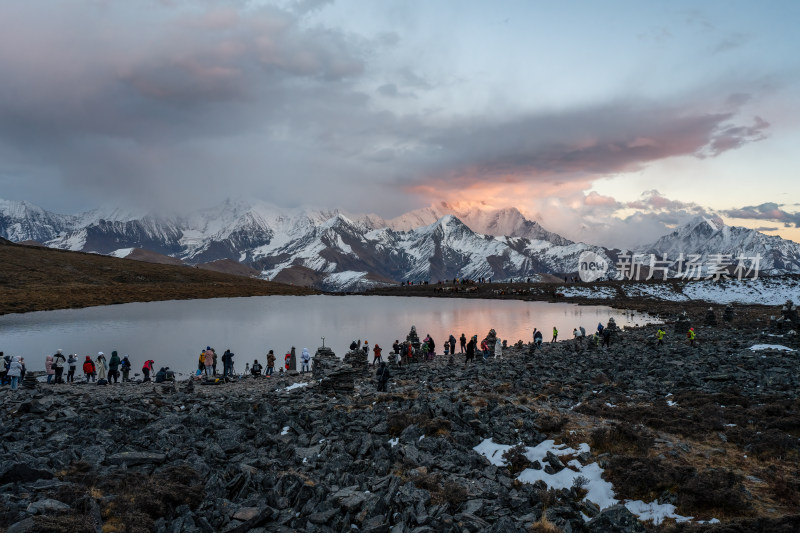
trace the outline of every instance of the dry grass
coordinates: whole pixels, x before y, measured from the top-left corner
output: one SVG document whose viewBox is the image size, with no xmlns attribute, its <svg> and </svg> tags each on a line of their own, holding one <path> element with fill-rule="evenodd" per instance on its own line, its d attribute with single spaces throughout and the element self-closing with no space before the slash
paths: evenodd
<svg viewBox="0 0 800 533">
<path fill-rule="evenodd" d="M 279 294 L 288 295 L 317 293 L 311 289 L 204 270 L 191 267 L 157 264 L 84 253 L 0 243 L 0 264 L 4 265 L 0 277 L 0 314 L 95 306 L 122 303 L 185 299 L 252 296 Z"/>
<path fill-rule="evenodd" d="M 545 513 L 543 511 L 542 517 L 536 522 L 531 525 L 528 530 L 532 533 L 561 533 L 562 530 L 556 526 L 556 525 L 549 521 Z"/>
<path fill-rule="evenodd" d="M 400 435 L 405 428 L 411 425 L 416 425 L 423 431 L 426 436 L 446 436 L 450 434 L 450 430 L 452 425 L 450 421 L 439 417 L 431 419 L 426 415 L 421 414 L 393 413 L 388 416 L 388 431 L 390 435 L 395 437 Z"/>
<path fill-rule="evenodd" d="M 37 523 L 41 531 L 94 531 L 87 500 L 100 502 L 100 511 L 105 530 L 129 533 L 142 533 L 152 531 L 156 520 L 169 514 L 180 505 L 196 506 L 203 500 L 204 490 L 199 474 L 188 466 L 168 467 L 153 475 L 147 475 L 129 472 L 111 475 L 100 475 L 90 471 L 85 463 L 77 462 L 58 474 L 59 479 L 73 483 L 65 488 L 56 490 L 53 497 L 70 505 L 76 512 L 59 517 L 56 524 L 46 521 L 41 524 Z M 91 526 L 87 529 L 82 528 L 87 524 Z"/>
</svg>

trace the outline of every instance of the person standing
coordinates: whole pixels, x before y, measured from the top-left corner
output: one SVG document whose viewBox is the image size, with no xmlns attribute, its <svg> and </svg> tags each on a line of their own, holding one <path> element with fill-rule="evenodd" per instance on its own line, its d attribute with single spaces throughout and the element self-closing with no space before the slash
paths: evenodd
<svg viewBox="0 0 800 533">
<path fill-rule="evenodd" d="M 656 335 L 657 339 L 657 346 L 661 346 L 663 345 L 663 341 L 666 334 L 666 333 L 660 326 L 659 328 Z"/>
<path fill-rule="evenodd" d="M 64 383 L 63 376 L 64 369 L 66 365 L 66 358 L 63 354 L 60 348 L 54 356 L 55 379 L 54 382 L 58 384 L 59 383 Z"/>
<path fill-rule="evenodd" d="M 233 376 L 233 358 L 234 354 L 229 350 L 231 349 L 226 349 L 222 357 L 223 367 L 223 377 Z"/>
<path fill-rule="evenodd" d="M 579 339 L 581 344 L 583 344 L 585 340 L 586 336 L 586 331 L 584 327 L 582 326 L 579 327 L 580 333 Z"/>
<path fill-rule="evenodd" d="M 373 349 L 374 356 L 372 366 L 375 366 L 377 362 L 378 363 L 382 363 L 382 357 L 381 359 L 382 350 L 378 344 L 376 343 Z"/>
<path fill-rule="evenodd" d="M 377 391 L 382 392 L 386 392 L 386 386 L 388 381 L 391 377 L 389 370 L 385 362 L 381 362 L 376 374 L 378 380 L 378 384 Z"/>
<path fill-rule="evenodd" d="M 310 360 L 311 358 L 309 350 L 307 348 L 303 348 L 301 356 L 301 374 L 306 372 L 310 372 Z"/>
<path fill-rule="evenodd" d="M 52 384 L 55 373 L 54 362 L 54 357 L 51 355 L 46 356 L 45 367 L 47 378 L 47 384 Z"/>
<path fill-rule="evenodd" d="M 132 365 L 129 360 L 129 357 L 126 353 L 120 363 L 120 366 L 122 370 L 122 376 L 123 382 L 129 382 L 129 373 Z"/>
<path fill-rule="evenodd" d="M 98 352 L 98 355 L 96 359 L 96 366 L 98 377 L 98 381 L 105 380 L 107 383 L 107 364 L 106 359 L 103 352 Z"/>
<path fill-rule="evenodd" d="M 460 337 L 460 343 L 461 353 L 465 353 L 466 351 L 466 347 L 467 343 L 466 338 L 464 333 L 462 331 L 462 333 Z"/>
<path fill-rule="evenodd" d="M 276 358 L 273 352 L 273 350 L 269 350 L 267 357 L 267 365 L 266 376 L 272 376 L 274 371 L 275 363 Z"/>
<path fill-rule="evenodd" d="M 611 332 L 608 328 L 604 328 L 602 336 L 602 346 L 606 347 L 610 347 L 612 337 Z"/>
<path fill-rule="evenodd" d="M 207 377 L 213 375 L 214 355 L 213 351 L 209 345 L 206 349 L 204 356 L 204 370 Z"/>
<path fill-rule="evenodd" d="M 87 355 L 82 367 L 87 383 L 95 381 L 96 377 L 96 368 L 94 363 L 91 358 L 91 356 Z"/>
<path fill-rule="evenodd" d="M 199 356 L 198 361 L 198 375 L 202 374 L 205 370 L 205 350 L 202 350 Z"/>
<path fill-rule="evenodd" d="M 369 351 L 369 344 L 368 340 L 365 339 L 363 345 L 363 350 L 367 357 L 368 359 Z"/>
<path fill-rule="evenodd" d="M 111 357 L 108 363 L 109 367 L 109 371 L 108 380 L 110 384 L 113 378 L 114 383 L 119 383 L 119 366 L 121 362 L 117 351 L 112 351 Z"/>
<path fill-rule="evenodd" d="M 212 348 L 212 375 L 216 376 L 217 360 L 218 355 L 217 357 L 216 351 Z"/>
<path fill-rule="evenodd" d="M 693 327 L 692 326 L 687 333 L 687 337 L 689 341 L 690 346 L 694 346 L 696 335 Z"/>
<path fill-rule="evenodd" d="M 554 325 L 553 330 L 553 336 L 551 342 L 552 343 L 557 342 L 558 332 L 557 328 Z"/>
<path fill-rule="evenodd" d="M 477 342 L 474 336 L 467 344 L 464 350 L 465 356 L 465 368 L 469 362 L 472 361 L 474 362 L 475 353 Z"/>
<path fill-rule="evenodd" d="M 497 338 L 495 345 L 494 353 L 495 359 L 503 357 L 502 356 L 502 352 L 503 348 L 501 339 Z"/>
<path fill-rule="evenodd" d="M 74 383 L 74 376 L 76 371 L 77 359 L 77 354 L 70 354 L 67 361 L 68 367 L 67 383 Z"/>
<path fill-rule="evenodd" d="M 18 384 L 22 375 L 22 365 L 20 361 L 19 357 L 13 355 L 12 360 L 7 372 L 7 375 L 10 380 L 11 390 L 17 390 Z"/>
<path fill-rule="evenodd" d="M 260 376 L 262 367 L 261 366 L 258 362 L 258 361 L 254 359 L 254 362 L 252 367 L 249 371 L 253 377 Z M 247 373 L 248 369 L 246 367 L 245 372 Z"/>
<path fill-rule="evenodd" d="M 487 339 L 483 339 L 481 342 L 480 347 L 482 356 L 484 360 L 488 360 L 489 350 L 488 343 Z"/>
<path fill-rule="evenodd" d="M 451 355 L 455 355 L 456 343 L 456 338 L 452 334 L 449 336 L 450 352 Z"/>
</svg>

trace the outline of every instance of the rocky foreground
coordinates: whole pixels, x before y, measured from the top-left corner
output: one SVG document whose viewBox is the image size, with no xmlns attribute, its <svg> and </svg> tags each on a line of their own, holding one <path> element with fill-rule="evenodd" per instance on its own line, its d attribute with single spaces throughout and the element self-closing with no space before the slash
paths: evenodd
<svg viewBox="0 0 800 533">
<path fill-rule="evenodd" d="M 609 348 L 568 340 L 531 352 L 528 346 L 509 348 L 501 359 L 465 365 L 461 356 L 394 368 L 387 393 L 377 393 L 372 369 L 361 368 L 362 358 L 348 356 L 357 368 L 343 368 L 320 355 L 316 375 L 263 378 L 217 385 L 198 384 L 40 385 L 34 390 L 0 390 L 2 429 L 0 476 L 0 528 L 9 532 L 78 531 L 240 532 L 251 531 L 554 531 L 581 532 L 704 531 L 800 531 L 800 471 L 797 460 L 800 449 L 800 359 L 798 338 L 784 331 L 764 334 L 765 325 L 739 319 L 706 326 L 696 316 L 697 345 L 690 348 L 680 330 L 686 323 L 667 324 L 665 346 L 656 346 L 654 325 L 618 333 Z M 589 497 L 604 483 L 613 488 L 614 501 L 598 502 Z M 630 512 L 643 507 L 670 510 L 672 518 L 639 512 L 642 521 Z M 520 444 L 499 457 L 474 448 Z M 750 348 L 758 344 L 781 345 L 796 351 Z M 529 452 L 535 446 L 549 451 L 536 461 Z M 602 479 L 588 479 L 577 472 L 602 472 Z M 573 482 L 558 488 L 557 479 Z"/>
</svg>

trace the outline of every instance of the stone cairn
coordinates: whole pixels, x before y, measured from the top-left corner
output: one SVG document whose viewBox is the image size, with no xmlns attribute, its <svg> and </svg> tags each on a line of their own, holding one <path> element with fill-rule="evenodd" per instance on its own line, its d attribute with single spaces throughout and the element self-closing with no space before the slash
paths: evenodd
<svg viewBox="0 0 800 533">
<path fill-rule="evenodd" d="M 411 343 L 415 356 L 419 352 L 421 344 L 419 337 L 416 330 L 416 327 L 412 324 L 410 332 L 407 336 L 406 339 L 407 342 Z"/>
<path fill-rule="evenodd" d="M 491 328 L 489 332 L 486 337 L 487 343 L 492 354 L 494 353 L 494 347 L 497 340 L 497 337 L 495 329 Z"/>
<path fill-rule="evenodd" d="M 617 339 L 621 333 L 621 329 L 617 325 L 614 318 L 610 317 L 608 322 L 606 326 L 606 330 L 610 333 L 612 339 Z"/>
<path fill-rule="evenodd" d="M 732 322 L 733 320 L 735 315 L 733 306 L 731 304 L 727 304 L 724 310 L 723 316 L 723 320 L 727 322 Z"/>
<path fill-rule="evenodd" d="M 678 319 L 675 323 L 674 328 L 674 333 L 677 335 L 684 336 L 689 330 L 691 326 L 691 322 L 688 317 L 685 311 L 679 315 Z"/>
<path fill-rule="evenodd" d="M 37 384 L 37 380 L 32 372 L 26 372 L 25 377 L 23 378 L 21 386 L 25 389 L 36 389 Z"/>
<path fill-rule="evenodd" d="M 352 367 L 339 360 L 331 349 L 327 347 L 320 347 L 314 355 L 312 367 L 312 374 L 315 379 L 319 380 L 321 389 L 337 392 L 353 391 L 355 387 L 355 380 L 360 372 Z"/>
<path fill-rule="evenodd" d="M 369 364 L 369 357 L 365 350 L 358 348 L 356 350 L 352 350 L 347 352 L 344 357 L 343 362 L 349 365 L 356 370 L 364 370 L 368 368 Z"/>
<path fill-rule="evenodd" d="M 717 324 L 716 315 L 712 307 L 709 307 L 706 313 L 705 320 L 705 325 L 708 326 L 716 326 Z"/>
<path fill-rule="evenodd" d="M 800 321 L 798 319 L 798 313 L 797 308 L 791 300 L 787 300 L 781 310 L 781 316 L 776 318 L 775 316 L 770 316 L 770 328 L 774 330 L 780 331 L 784 329 L 784 327 L 790 329 L 796 329 Z"/>
</svg>

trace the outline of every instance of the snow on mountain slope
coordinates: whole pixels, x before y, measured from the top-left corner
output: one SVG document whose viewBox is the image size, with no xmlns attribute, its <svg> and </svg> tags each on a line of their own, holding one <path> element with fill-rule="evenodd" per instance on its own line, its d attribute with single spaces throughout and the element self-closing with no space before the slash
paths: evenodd
<svg viewBox="0 0 800 533">
<path fill-rule="evenodd" d="M 409 212 L 387 221 L 386 226 L 397 231 L 407 231 L 432 224 L 443 217 L 449 215 L 454 215 L 475 232 L 488 235 L 499 236 L 521 237 L 533 240 L 544 240 L 562 246 L 572 242 L 541 227 L 537 222 L 526 219 L 516 208 L 508 208 L 492 210 L 484 210 L 474 206 L 454 205 L 443 202 Z"/>
<path fill-rule="evenodd" d="M 576 273 L 582 252 L 593 251 L 614 267 L 619 251 L 572 242 L 545 230 L 515 209 L 486 210 L 460 205 L 441 204 L 417 210 L 388 221 L 376 215 L 350 215 L 338 210 L 282 209 L 262 201 L 230 200 L 184 217 L 165 218 L 124 210 L 94 210 L 75 216 L 57 215 L 27 203 L 0 201 L 0 235 L 13 241 L 36 240 L 57 248 L 119 255 L 124 250 L 138 248 L 173 257 L 195 264 L 229 259 L 259 270 L 262 278 L 273 279 L 285 271 L 329 290 L 352 290 L 389 282 L 487 277 L 495 280 L 532 277 L 538 273 L 564 275 Z M 705 258 L 716 253 L 762 255 L 762 272 L 799 271 L 800 245 L 743 228 L 728 227 L 721 220 L 699 218 L 635 252 L 663 254 L 674 260 L 680 254 L 700 254 Z"/>
<path fill-rule="evenodd" d="M 698 216 L 686 224 L 677 228 L 672 233 L 662 237 L 652 244 L 639 248 L 637 252 L 647 254 L 655 254 L 659 260 L 665 255 L 670 262 L 677 260 L 681 256 L 698 255 L 700 264 L 706 264 L 715 259 L 714 254 L 721 254 L 729 256 L 735 266 L 737 257 L 760 257 L 759 271 L 763 274 L 777 274 L 800 271 L 800 244 L 774 236 L 770 236 L 751 229 L 726 225 L 719 217 L 706 217 Z"/>
<path fill-rule="evenodd" d="M 73 229 L 76 224 L 76 217 L 56 214 L 24 201 L 18 202 L 0 199 L 0 236 L 14 242 L 33 240 L 43 243 Z"/>
</svg>

